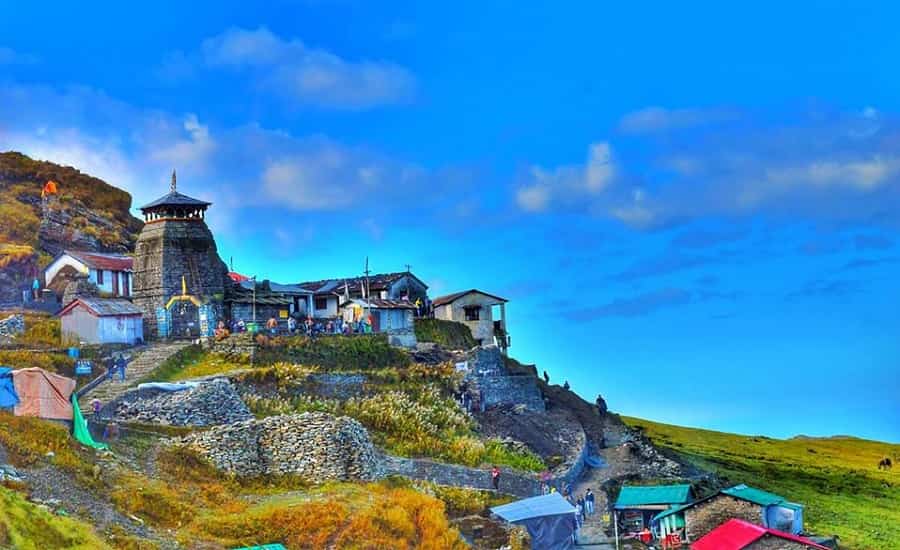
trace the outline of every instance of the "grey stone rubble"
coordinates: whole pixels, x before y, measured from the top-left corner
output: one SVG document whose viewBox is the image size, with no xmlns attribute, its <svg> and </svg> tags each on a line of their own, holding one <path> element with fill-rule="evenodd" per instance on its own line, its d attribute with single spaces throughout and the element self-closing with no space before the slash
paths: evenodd
<svg viewBox="0 0 900 550">
<path fill-rule="evenodd" d="M 200 384 L 194 388 L 173 392 L 151 389 L 132 390 L 111 402 L 101 410 L 101 417 L 123 422 L 136 422 L 180 426 L 208 426 L 233 423 L 251 419 L 252 415 L 230 382 L 225 379 L 215 379 Z"/>
<path fill-rule="evenodd" d="M 173 444 L 185 446 L 208 459 L 220 470 L 243 477 L 294 474 L 313 482 L 332 480 L 371 480 L 379 477 L 379 463 L 377 454 L 365 428 L 357 421 L 348 417 L 339 417 L 319 412 L 308 412 L 300 414 L 275 416 L 259 420 L 251 420 L 214 428 L 176 440 Z"/>
<path fill-rule="evenodd" d="M 15 314 L 0 320 L 0 335 L 5 336 L 14 337 L 25 332 L 25 325 L 24 316 L 21 314 Z"/>
</svg>

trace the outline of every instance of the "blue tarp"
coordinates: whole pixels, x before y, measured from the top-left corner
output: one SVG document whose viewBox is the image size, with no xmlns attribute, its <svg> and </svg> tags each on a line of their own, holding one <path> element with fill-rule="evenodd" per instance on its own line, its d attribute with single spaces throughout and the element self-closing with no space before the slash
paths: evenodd
<svg viewBox="0 0 900 550">
<path fill-rule="evenodd" d="M 159 382 L 140 383 L 137 387 L 138 390 L 148 390 L 152 389 L 170 392 L 182 391 L 194 388 L 199 384 L 195 382 L 173 383 Z"/>
<path fill-rule="evenodd" d="M 15 389 L 12 374 L 12 368 L 3 366 L 0 366 L 0 408 L 11 408 L 16 406 L 20 401 L 17 393 Z"/>
<path fill-rule="evenodd" d="M 572 536 L 575 530 L 575 508 L 558 493 L 549 494 L 520 500 L 504 505 L 491 508 L 492 512 L 509 522 L 525 526 L 531 536 L 533 549 L 550 550 L 568 550 L 574 548 Z"/>
<path fill-rule="evenodd" d="M 585 458 L 585 463 L 589 466 L 593 468 L 604 468 L 608 466 L 604 459 L 598 456 L 589 456 Z"/>
</svg>

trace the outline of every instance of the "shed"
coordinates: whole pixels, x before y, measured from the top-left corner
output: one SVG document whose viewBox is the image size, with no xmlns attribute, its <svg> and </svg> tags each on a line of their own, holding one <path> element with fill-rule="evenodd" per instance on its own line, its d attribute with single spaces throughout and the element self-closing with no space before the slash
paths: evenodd
<svg viewBox="0 0 900 550">
<path fill-rule="evenodd" d="M 663 511 L 689 503 L 693 496 L 691 485 L 687 484 L 676 484 L 672 485 L 640 486 L 623 486 L 614 505 L 618 521 L 624 532 L 638 532 L 651 525 L 654 516 Z"/>
<path fill-rule="evenodd" d="M 766 527 L 795 534 L 803 531 L 803 505 L 789 502 L 781 496 L 742 484 L 717 492 L 702 499 L 680 506 L 666 510 L 653 517 L 652 522 L 654 531 L 661 536 L 684 529 L 684 540 L 697 540 L 719 525 L 724 518 L 736 518 Z"/>
<path fill-rule="evenodd" d="M 72 420 L 73 411 L 70 397 L 76 386 L 75 380 L 51 373 L 37 367 L 29 368 L 12 371 L 15 391 L 20 401 L 14 408 L 14 415 L 19 416 L 33 416 L 47 419 Z"/>
<path fill-rule="evenodd" d="M 803 537 L 764 527 L 739 519 L 730 519 L 691 545 L 691 550 L 751 550 L 769 548 L 777 548 L 781 550 L 805 550 L 810 549 L 827 550 L 827 548 Z M 774 539 L 774 544 L 770 543 L 765 539 Z"/>
<path fill-rule="evenodd" d="M 532 540 L 532 549 L 551 550 L 566 550 L 574 548 L 573 535 L 575 531 L 575 508 L 558 493 L 554 493 L 523 499 L 504 505 L 492 507 L 491 511 L 498 516 L 511 523 L 525 526 Z"/>
<path fill-rule="evenodd" d="M 128 300 L 81 296 L 77 298 L 63 308 L 58 314 L 61 320 L 61 331 L 64 339 L 70 338 L 88 344 L 109 344 L 114 343 L 135 344 L 143 339 L 143 322 L 142 311 Z"/>
<path fill-rule="evenodd" d="M 371 320 L 373 332 L 382 332 L 388 334 L 392 344 L 408 347 L 415 347 L 416 343 L 414 328 L 414 318 L 415 306 L 408 301 L 377 298 L 365 299 L 351 299 L 341 304 L 341 313 L 345 322 L 357 322 L 368 312 Z"/>
</svg>

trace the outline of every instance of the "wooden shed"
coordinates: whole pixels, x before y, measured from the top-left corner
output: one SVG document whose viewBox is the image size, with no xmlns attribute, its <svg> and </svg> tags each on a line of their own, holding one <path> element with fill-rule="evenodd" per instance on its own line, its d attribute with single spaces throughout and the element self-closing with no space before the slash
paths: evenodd
<svg viewBox="0 0 900 550">
<path fill-rule="evenodd" d="M 142 311 L 128 300 L 91 297 L 79 297 L 64 307 L 58 314 L 61 320 L 61 329 L 63 340 L 73 340 L 87 344 L 110 344 L 114 343 L 133 344 L 139 343 L 143 338 L 143 322 Z"/>
</svg>

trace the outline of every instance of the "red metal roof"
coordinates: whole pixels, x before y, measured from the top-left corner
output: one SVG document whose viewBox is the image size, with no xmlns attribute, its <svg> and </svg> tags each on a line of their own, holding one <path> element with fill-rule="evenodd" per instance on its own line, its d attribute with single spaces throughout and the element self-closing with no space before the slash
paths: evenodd
<svg viewBox="0 0 900 550">
<path fill-rule="evenodd" d="M 691 545 L 691 550 L 741 550 L 767 535 L 789 540 L 819 550 L 827 550 L 827 548 L 805 538 L 757 525 L 738 519 L 730 519 Z"/>
<path fill-rule="evenodd" d="M 114 271 L 132 271 L 133 267 L 133 258 L 122 255 L 80 251 L 66 251 L 65 253 L 81 262 L 90 268 Z"/>
</svg>

